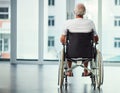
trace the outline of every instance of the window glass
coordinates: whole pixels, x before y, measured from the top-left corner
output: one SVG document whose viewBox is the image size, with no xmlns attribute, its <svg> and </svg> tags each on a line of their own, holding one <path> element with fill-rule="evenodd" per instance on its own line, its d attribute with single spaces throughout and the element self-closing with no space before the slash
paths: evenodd
<svg viewBox="0 0 120 93">
<path fill-rule="evenodd" d="M 10 59 L 10 19 L 9 14 L 10 16 L 10 10 L 9 12 L 10 8 L 9 5 L 10 7 L 10 1 L 9 1 L 5 3 L 3 2 L 5 1 L 1 1 L 2 4 L 0 4 L 0 59 Z"/>
<path fill-rule="evenodd" d="M 119 0 L 115 0 L 115 5 L 117 5 L 117 1 Z"/>
<path fill-rule="evenodd" d="M 58 56 L 60 51 L 61 51 L 62 46 L 60 42 L 60 36 L 62 32 L 64 21 L 65 23 L 66 17 L 66 0 L 58 1 L 60 0 L 44 0 L 45 5 L 44 9 L 45 13 L 44 16 L 45 14 L 44 19 L 44 60 L 58 60 Z M 62 4 L 62 8 L 61 6 Z"/>
<path fill-rule="evenodd" d="M 9 7 L 0 7 L 0 19 L 8 19 L 9 17 L 9 10 L 8 12 L 9 8 Z M 3 6 L 6 6 L 6 4 L 3 4 Z M 9 6 L 9 2 L 8 5 Z"/>
<path fill-rule="evenodd" d="M 0 54 L 2 51 L 2 40 L 0 40 Z"/>
<path fill-rule="evenodd" d="M 114 44 L 115 48 L 120 48 L 120 38 L 118 37 L 119 38 L 114 38 Z"/>
<path fill-rule="evenodd" d="M 48 0 L 48 5 L 50 6 L 54 6 L 55 4 L 55 0 Z"/>
<path fill-rule="evenodd" d="M 114 26 L 117 26 L 117 20 L 114 20 Z"/>
<path fill-rule="evenodd" d="M 54 16 L 49 16 L 48 21 L 48 26 L 54 26 L 55 24 L 54 25 L 55 20 Z"/>
<path fill-rule="evenodd" d="M 85 13 L 84 18 L 92 20 L 94 22 L 96 29 L 97 33 L 98 31 L 98 0 L 80 0 L 82 1 L 78 0 L 74 0 L 77 2 L 75 4 L 79 3 L 83 3 L 85 5 L 86 9 L 86 15 Z"/>
<path fill-rule="evenodd" d="M 54 41 L 55 41 L 53 36 L 49 36 L 48 39 L 48 46 L 50 47 L 54 47 Z"/>
<path fill-rule="evenodd" d="M 115 4 L 116 5 L 120 5 L 120 0 L 114 0 Z"/>
<path fill-rule="evenodd" d="M 0 7 L 0 12 L 8 12 L 8 7 Z"/>
<path fill-rule="evenodd" d="M 102 19 L 102 48 L 103 60 L 109 62 L 116 62 L 114 61 L 119 62 L 120 60 L 120 44 L 119 46 L 120 38 L 120 31 L 119 33 L 120 25 L 120 16 L 118 11 L 120 10 L 120 7 L 119 7 L 115 5 L 120 5 L 120 0 L 114 0 L 115 3 L 114 4 L 112 0 L 103 0 L 102 3 L 102 16 L 103 14 Z M 112 11 L 111 9 L 112 7 Z"/>
<path fill-rule="evenodd" d="M 18 10 L 16 10 L 20 12 L 17 12 L 18 21 L 17 26 L 18 26 L 17 33 L 18 37 L 17 38 L 17 58 L 27 59 L 32 58 L 30 59 L 37 58 L 38 58 L 38 39 L 38 13 L 38 1 L 36 0 L 30 0 L 32 1 L 26 0 L 18 0 Z M 58 1 L 60 0 L 44 0 L 44 1 L 46 4 L 46 6 L 44 10 L 45 11 L 44 22 L 44 48 L 44 59 L 52 60 L 57 59 L 58 59 L 57 54 L 58 56 L 60 49 L 61 51 L 62 46 L 59 40 L 60 36 L 62 32 L 62 28 L 67 16 L 70 15 L 66 13 L 66 0 Z M 120 36 L 119 30 L 120 24 L 120 16 L 118 10 L 119 12 L 120 8 L 118 7 L 120 4 L 120 0 L 103 0 L 102 3 L 102 13 L 103 15 L 101 21 L 102 19 L 102 39 L 101 37 L 102 44 L 102 48 L 103 60 L 106 61 L 111 61 L 111 59 L 120 61 L 120 59 L 119 55 L 120 51 L 119 46 L 120 48 L 120 41 L 115 37 L 119 38 Z M 86 13 L 85 18 L 92 19 L 95 24 L 97 32 L 98 30 L 98 4 L 98 0 L 75 0 L 75 3 L 81 2 L 85 4 L 87 9 Z M 2 43 L 2 47 L 1 45 L 0 48 L 2 51 L 10 51 L 9 46 L 8 47 L 6 42 L 8 42 L 8 45 L 10 40 L 5 31 L 5 33 L 2 32 L 0 39 L 0 43 Z M 6 12 L 10 10 L 6 7 L 4 7 L 0 9 L 0 17 L 3 19 L 9 19 L 9 14 Z M 0 29 L 0 31 L 3 31 L 5 29 L 3 27 L 7 27 L 4 25 L 6 24 L 1 23 L 0 22 L 0 27 L 1 27 L 1 25 L 2 24 L 2 28 L 1 28 Z M 8 41 L 6 41 L 4 42 L 4 38 L 8 37 Z M 26 9 L 26 5 L 29 6 Z M 30 2 L 29 5 L 28 4 L 28 2 Z M 118 59 L 114 59 L 117 57 Z M 52 6 L 56 5 L 55 6 L 55 7 Z M 62 4 L 62 8 L 61 6 Z M 112 7 L 112 11 L 111 9 Z"/>
<path fill-rule="evenodd" d="M 8 39 L 5 38 L 4 41 L 4 51 L 8 51 L 8 47 L 9 43 L 8 45 Z"/>
<path fill-rule="evenodd" d="M 8 14 L 0 14 L 0 19 L 8 19 Z"/>
<path fill-rule="evenodd" d="M 32 59 L 30 60 L 34 59 L 38 59 L 38 52 L 41 52 L 39 51 L 38 50 L 38 20 L 39 22 L 38 15 L 38 0 L 17 0 L 17 59 L 23 59 L 21 60 Z"/>
<path fill-rule="evenodd" d="M 115 16 L 114 19 L 114 26 L 117 26 L 115 27 L 120 26 L 120 16 Z"/>
</svg>

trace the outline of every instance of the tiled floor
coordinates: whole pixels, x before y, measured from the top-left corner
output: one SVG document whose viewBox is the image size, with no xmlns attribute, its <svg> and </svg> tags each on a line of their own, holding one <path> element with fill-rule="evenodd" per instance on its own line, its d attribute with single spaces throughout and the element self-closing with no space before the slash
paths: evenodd
<svg viewBox="0 0 120 93">
<path fill-rule="evenodd" d="M 120 93 L 120 89 L 119 85 L 120 81 L 120 66 L 104 66 L 104 83 L 101 88 L 100 90 L 93 90 L 93 87 L 91 86 L 91 82 L 89 77 L 81 77 L 82 69 L 83 68 L 79 68 L 79 67 L 73 70 L 74 74 L 74 77 L 68 78 L 68 86 L 67 90 L 64 89 L 60 90 L 57 84 L 58 72 L 58 65 L 38 65 L 26 64 L 22 64 L 12 65 L 8 63 L 0 63 L 0 93 Z"/>
</svg>

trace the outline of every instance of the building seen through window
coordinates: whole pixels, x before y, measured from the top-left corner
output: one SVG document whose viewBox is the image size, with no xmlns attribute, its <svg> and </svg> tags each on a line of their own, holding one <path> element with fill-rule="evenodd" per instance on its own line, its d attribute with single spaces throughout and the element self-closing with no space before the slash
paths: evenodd
<svg viewBox="0 0 120 93">
<path fill-rule="evenodd" d="M 8 39 L 6 37 L 4 40 L 4 51 L 8 51 L 8 50 L 9 46 L 8 48 L 9 43 L 8 45 Z"/>
<path fill-rule="evenodd" d="M 2 40 L 0 40 L 0 52 L 2 52 Z"/>
<path fill-rule="evenodd" d="M 54 26 L 55 24 L 55 20 L 54 16 L 49 16 L 48 19 L 48 26 Z"/>
<path fill-rule="evenodd" d="M 6 6 L 6 4 L 4 5 L 5 4 L 1 5 L 0 6 L 0 59 L 9 59 L 10 57 L 10 23 L 9 12 L 10 14 L 9 10 L 9 1 Z M 4 1 L 0 1 L 3 2 L 4 4 Z M 6 7 L 7 5 L 8 7 Z"/>
<path fill-rule="evenodd" d="M 118 27 L 119 25 L 120 27 L 120 16 L 115 16 L 114 19 L 114 26 Z"/>
<path fill-rule="evenodd" d="M 0 7 L 0 12 L 8 12 L 8 7 Z"/>
<path fill-rule="evenodd" d="M 114 38 L 114 47 L 116 48 L 120 48 L 120 38 Z"/>
<path fill-rule="evenodd" d="M 120 0 L 114 0 L 115 4 L 116 5 L 120 5 Z"/>
<path fill-rule="evenodd" d="M 48 0 L 48 5 L 50 6 L 54 6 L 55 4 L 55 0 Z"/>
<path fill-rule="evenodd" d="M 55 41 L 53 36 L 49 36 L 48 39 L 48 47 L 54 47 L 54 41 Z"/>
<path fill-rule="evenodd" d="M 10 8 L 6 7 L 0 7 L 0 19 L 8 19 L 9 17 L 9 13 L 8 9 Z"/>
<path fill-rule="evenodd" d="M 18 58 L 29 58 L 33 57 L 34 58 L 38 58 L 38 52 L 37 54 L 38 44 L 37 42 L 38 38 L 37 39 L 38 33 L 38 22 L 39 16 L 37 19 L 38 13 L 38 6 L 35 5 L 39 3 L 37 1 L 33 0 L 23 0 L 25 2 L 29 2 L 30 6 L 26 8 L 25 9 L 26 5 L 24 2 L 24 6 L 23 8 L 23 4 L 22 0 L 19 0 L 18 0 L 17 5 L 17 50 Z M 44 54 L 46 57 L 43 58 L 48 59 L 50 59 L 55 60 L 53 59 L 58 59 L 56 55 L 60 51 L 61 47 L 59 40 L 59 38 L 61 34 L 63 29 L 62 30 L 63 25 L 66 20 L 67 16 L 70 16 L 73 12 L 73 8 L 72 10 L 70 6 L 70 11 L 66 11 L 66 6 L 68 2 L 66 2 L 66 0 L 59 1 L 61 0 L 47 0 L 49 1 L 44 0 L 45 4 L 46 4 L 43 10 L 45 10 L 46 15 L 44 15 L 45 24 L 43 23 L 45 27 L 45 29 L 43 32 L 44 37 L 44 41 L 43 41 L 45 45 Z M 101 41 L 101 47 L 104 61 L 111 61 L 111 59 L 113 59 L 117 57 L 119 61 L 120 57 L 117 56 L 120 56 L 120 29 L 120 18 L 119 13 L 120 9 L 119 4 L 120 6 L 120 0 L 103 0 L 102 3 L 102 15 L 105 15 L 101 17 L 102 22 L 101 26 L 102 32 L 97 32 L 102 35 L 100 39 Z M 8 1 L 8 4 L 4 6 L 4 1 L 7 1 L 5 0 L 0 0 L 0 58 L 9 58 L 10 56 L 10 8 L 10 4 Z M 80 2 L 84 3 L 86 6 L 86 18 L 91 19 L 93 20 L 96 26 L 96 31 L 98 31 L 98 18 L 99 20 L 98 15 L 100 11 L 98 9 L 98 0 L 75 0 L 75 3 Z M 32 43 L 27 41 L 32 41 L 36 44 L 30 44 Z M 31 46 L 29 50 L 27 46 Z M 19 40 L 24 39 L 24 42 Z M 25 34 L 25 33 L 29 34 L 29 36 Z M 24 46 L 22 45 L 20 46 L 21 42 Z M 30 9 L 33 11 L 28 11 Z M 34 45 L 34 47 L 33 47 L 30 45 Z M 67 14 L 67 12 L 71 12 Z M 49 54 L 48 56 L 45 55 Z M 24 33 L 24 37 L 23 34 L 23 32 Z M 36 36 L 33 36 L 35 34 Z M 20 50 L 23 49 L 23 51 Z M 31 38 L 32 35 L 32 39 Z"/>
</svg>

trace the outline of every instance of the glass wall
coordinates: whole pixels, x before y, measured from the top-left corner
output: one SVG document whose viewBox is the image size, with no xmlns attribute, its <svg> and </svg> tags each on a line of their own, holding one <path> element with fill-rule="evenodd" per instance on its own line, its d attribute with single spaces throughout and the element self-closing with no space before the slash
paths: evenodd
<svg viewBox="0 0 120 93">
<path fill-rule="evenodd" d="M 65 0 L 43 0 L 45 5 L 44 6 L 44 15 L 43 19 L 45 21 L 40 23 L 44 25 L 43 38 L 43 43 L 45 44 L 38 45 L 40 42 L 40 37 L 38 37 L 39 31 L 38 33 L 39 27 L 39 0 L 17 0 L 17 51 L 17 59 L 38 59 L 39 52 L 39 47 L 43 47 L 44 54 L 43 52 L 44 61 L 45 60 L 58 60 L 59 52 L 61 51 L 62 47 L 62 46 L 59 40 L 60 36 L 62 32 L 62 28 L 69 15 L 67 12 L 66 5 L 69 5 L 69 2 Z M 74 0 L 75 2 L 72 7 L 68 10 L 73 11 L 74 6 L 76 3 L 81 2 L 85 4 L 87 10 L 85 15 L 84 18 L 93 20 L 96 26 L 97 31 L 100 36 L 100 48 L 103 56 L 103 60 L 105 61 L 114 62 L 119 62 L 120 60 L 120 35 L 119 31 L 120 27 L 120 15 L 118 11 L 120 10 L 120 0 L 102 0 L 101 8 L 102 10 L 102 17 L 99 19 L 98 15 L 100 11 L 98 9 L 99 1 L 97 0 Z M 10 33 L 11 35 L 10 26 L 10 0 L 0 0 L 0 59 L 9 59 L 10 57 L 10 46 L 11 42 L 10 41 Z M 99 29 L 99 20 L 101 20 L 101 28 L 101 32 Z M 73 0 L 68 1 L 73 2 Z M 73 12 L 71 14 L 73 17 Z"/>
<path fill-rule="evenodd" d="M 63 25 L 66 19 L 66 0 L 46 0 L 44 1 L 45 3 L 45 8 L 44 13 L 45 11 L 44 22 L 44 60 L 58 60 L 58 56 L 62 46 L 59 39 L 61 34 Z M 62 4 L 62 8 L 61 6 Z"/>
<path fill-rule="evenodd" d="M 120 27 L 120 16 L 118 11 L 120 10 L 120 0 L 110 0 L 112 1 L 106 0 L 99 1 L 97 0 L 75 0 L 75 4 L 78 3 L 84 3 L 86 7 L 87 11 L 86 12 L 86 16 L 85 14 L 84 18 L 93 20 L 93 23 L 94 21 L 96 27 L 96 31 L 97 31 L 100 38 L 100 40 L 98 46 L 99 49 L 102 53 L 103 57 L 103 61 L 114 62 L 119 62 L 120 60 L 120 35 L 119 31 Z M 47 40 L 48 44 L 46 44 L 47 46 L 46 51 L 48 51 L 44 54 L 48 53 L 50 56 L 44 58 L 50 59 L 49 58 L 53 59 L 57 58 L 56 56 L 58 52 L 57 50 L 59 50 L 62 48 L 58 47 L 60 43 L 56 43 L 59 42 L 58 36 L 61 34 L 57 32 L 63 29 L 59 28 L 63 26 L 65 20 L 61 21 L 62 22 L 61 26 L 57 20 L 59 19 L 61 20 L 67 17 L 66 16 L 70 15 L 66 13 L 64 17 L 63 15 L 65 12 L 63 8 L 62 10 L 64 11 L 61 11 L 62 15 L 57 12 L 60 6 L 57 5 L 57 2 L 61 3 L 58 1 L 60 0 L 48 0 L 48 31 L 47 36 L 48 34 Z M 70 0 L 67 3 L 73 2 Z M 72 8 L 70 8 L 68 9 L 71 11 Z M 66 8 L 65 7 L 67 4 L 64 6 L 62 7 Z M 56 17 L 59 15 L 59 18 Z M 100 8 L 102 9 L 97 9 Z M 55 25 L 58 24 L 59 24 L 59 25 Z M 58 27 L 59 29 L 57 30 Z M 98 15 L 99 14 L 101 15 Z M 56 40 L 58 41 L 55 41 Z"/>
<path fill-rule="evenodd" d="M 90 19 L 94 22 L 96 27 L 96 31 L 98 32 L 98 0 L 75 0 L 75 4 L 80 3 L 84 3 L 84 4 L 86 8 L 86 15 L 85 13 L 84 18 L 89 19 Z"/>
<path fill-rule="evenodd" d="M 39 22 L 38 17 L 38 0 L 17 0 L 17 59 L 24 59 L 22 60 L 31 59 L 38 59 L 38 52 L 41 52 L 39 51 L 38 50 L 38 20 Z"/>
<path fill-rule="evenodd" d="M 4 1 L 0 1 L 0 59 L 10 59 L 10 0 L 5 0 L 7 1 L 2 0 Z"/>
<path fill-rule="evenodd" d="M 62 32 L 63 28 L 63 26 L 68 17 L 71 18 L 75 17 L 74 16 L 73 11 L 75 5 L 72 5 L 77 3 L 80 2 L 81 2 L 85 4 L 87 8 L 87 12 L 85 16 L 85 18 L 88 18 L 93 20 L 96 25 L 96 29 L 98 29 L 98 23 L 97 25 L 98 21 L 98 0 L 83 0 L 85 1 L 81 0 L 82 1 L 78 0 L 73 1 L 71 0 L 68 1 L 64 0 L 48 0 L 47 5 L 48 9 L 46 9 L 47 11 L 44 12 L 47 12 L 48 11 L 48 15 L 47 20 L 45 18 L 45 22 L 46 21 L 48 21 L 47 26 L 47 30 L 43 33 L 45 33 L 44 43 L 45 43 L 44 55 L 44 59 L 47 60 L 58 60 L 58 57 L 60 50 L 61 52 L 62 46 L 60 42 L 60 36 Z M 72 6 L 72 7 L 69 5 L 70 3 Z M 61 6 L 62 4 L 62 8 Z M 46 0 L 45 1 L 46 3 Z"/>
<path fill-rule="evenodd" d="M 119 14 L 120 8 L 120 0 L 102 0 L 102 25 L 103 29 L 102 27 L 102 46 L 103 60 L 105 61 L 109 61 L 120 62 L 120 12 Z"/>
</svg>

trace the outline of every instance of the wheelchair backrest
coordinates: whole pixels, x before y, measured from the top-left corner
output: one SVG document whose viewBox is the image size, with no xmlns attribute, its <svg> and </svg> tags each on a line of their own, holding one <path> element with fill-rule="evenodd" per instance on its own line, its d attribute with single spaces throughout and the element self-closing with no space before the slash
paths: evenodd
<svg viewBox="0 0 120 93">
<path fill-rule="evenodd" d="M 74 31 L 74 33 L 69 31 L 68 29 L 67 33 L 66 42 L 66 57 L 69 58 L 93 58 L 93 31 L 88 33 L 77 33 L 79 32 L 75 33 Z"/>
</svg>

